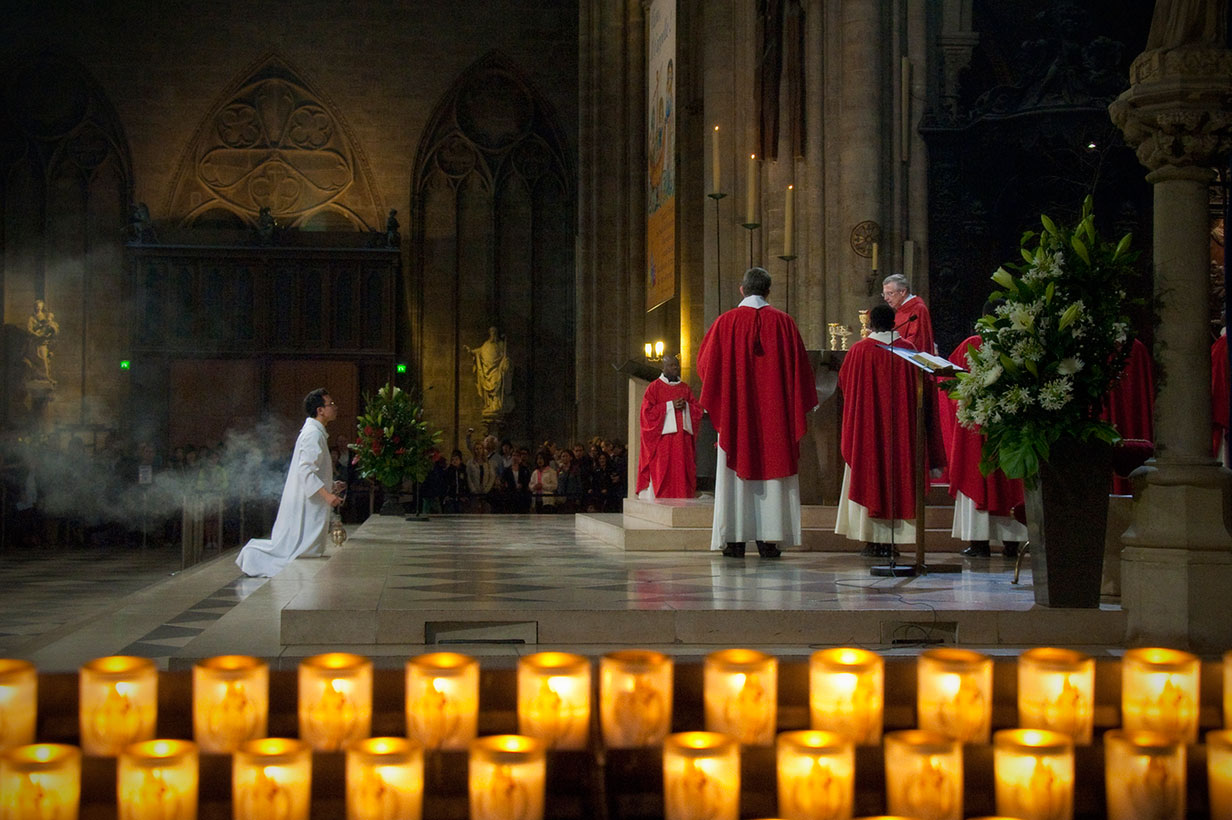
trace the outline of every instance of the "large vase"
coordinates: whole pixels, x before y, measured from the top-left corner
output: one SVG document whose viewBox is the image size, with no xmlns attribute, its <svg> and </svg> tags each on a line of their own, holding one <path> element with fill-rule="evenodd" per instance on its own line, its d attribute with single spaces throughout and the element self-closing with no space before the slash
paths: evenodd
<svg viewBox="0 0 1232 820">
<path fill-rule="evenodd" d="M 1108 511 L 1108 499 L 1112 458 L 1112 446 L 1097 440 L 1085 442 L 1063 438 L 1052 445 L 1048 463 L 1042 464 L 1036 485 L 1026 489 L 1027 520 L 1035 600 L 1040 605 L 1057 608 L 1095 608 L 1099 607 Z"/>
</svg>

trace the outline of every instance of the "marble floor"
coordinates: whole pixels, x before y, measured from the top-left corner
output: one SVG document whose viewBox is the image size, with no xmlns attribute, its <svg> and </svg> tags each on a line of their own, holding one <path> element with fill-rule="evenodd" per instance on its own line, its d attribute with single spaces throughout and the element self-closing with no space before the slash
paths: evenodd
<svg viewBox="0 0 1232 820">
<path fill-rule="evenodd" d="M 1112 603 L 1095 610 L 1045 610 L 1034 606 L 1028 566 L 1018 585 L 1012 583 L 1013 562 L 1002 558 L 964 560 L 964 572 L 909 578 L 872 577 L 868 562 L 852 553 L 787 552 L 781 560 L 727 559 L 714 552 L 628 552 L 578 532 L 569 516 L 438 516 L 424 523 L 378 516 L 351 530 L 350 540 L 321 559 L 296 561 L 274 579 L 245 578 L 234 565 L 234 551 L 179 573 L 178 555 L 166 550 L 52 551 L 0 554 L 0 655 L 32 660 L 45 671 L 71 671 L 91 657 L 130 653 L 156 659 L 162 668 L 182 668 L 203 657 L 227 653 L 254 654 L 286 667 L 318 651 L 346 649 L 372 655 L 379 665 L 397 666 L 409 655 L 444 647 L 511 663 L 519 654 L 561 648 L 594 655 L 620 647 L 647 646 L 685 656 L 700 656 L 721 646 L 754 645 L 781 655 L 805 655 L 820 646 L 851 644 L 906 653 L 943 642 L 1008 652 L 1045 642 L 1116 651 L 1124 631 L 1124 613 Z"/>
</svg>

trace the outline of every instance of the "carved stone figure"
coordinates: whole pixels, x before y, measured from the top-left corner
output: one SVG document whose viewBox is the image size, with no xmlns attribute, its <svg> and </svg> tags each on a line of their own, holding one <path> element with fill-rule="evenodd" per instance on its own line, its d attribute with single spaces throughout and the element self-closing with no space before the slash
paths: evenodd
<svg viewBox="0 0 1232 820">
<path fill-rule="evenodd" d="M 386 224 L 386 246 L 392 248 L 400 246 L 399 222 L 396 217 L 397 211 L 390 208 Z"/>
<path fill-rule="evenodd" d="M 257 230 L 259 243 L 263 245 L 273 245 L 277 224 L 269 206 L 261 206 L 258 213 Z"/>
<path fill-rule="evenodd" d="M 145 202 L 138 202 L 131 205 L 129 223 L 129 240 L 141 244 L 158 242 L 156 236 L 149 209 Z"/>
<path fill-rule="evenodd" d="M 55 382 L 50 373 L 50 361 L 56 338 L 59 332 L 59 326 L 52 312 L 47 310 L 44 300 L 36 298 L 32 315 L 28 318 L 27 325 L 28 339 L 24 358 L 32 381 L 44 381 L 54 386 Z"/>
<path fill-rule="evenodd" d="M 1147 50 L 1176 48 L 1185 45 L 1202 45 L 1217 47 L 1224 45 L 1226 26 L 1227 0 L 1157 0 L 1146 45 Z"/>
<path fill-rule="evenodd" d="M 487 340 L 474 349 L 463 345 L 463 349 L 473 357 L 473 371 L 476 377 L 477 394 L 483 399 L 483 409 L 482 414 L 485 419 L 493 419 L 507 414 L 513 409 L 511 363 L 507 357 L 505 340 L 499 337 L 496 327 L 490 327 Z"/>
</svg>

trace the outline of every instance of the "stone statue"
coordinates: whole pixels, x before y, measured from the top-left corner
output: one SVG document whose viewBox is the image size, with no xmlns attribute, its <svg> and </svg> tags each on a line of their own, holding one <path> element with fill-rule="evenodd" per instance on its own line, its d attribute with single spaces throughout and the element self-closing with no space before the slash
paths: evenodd
<svg viewBox="0 0 1232 820">
<path fill-rule="evenodd" d="M 397 212 L 396 209 L 390 209 L 387 220 L 386 227 L 386 246 L 392 248 L 399 247 L 400 243 L 399 222 L 396 217 Z"/>
<path fill-rule="evenodd" d="M 1154 11 L 1145 50 L 1171 49 L 1186 45 L 1204 45 L 1210 47 L 1223 47 L 1226 34 L 1227 0 L 1157 0 Z"/>
<path fill-rule="evenodd" d="M 36 298 L 32 315 L 28 318 L 27 325 L 28 336 L 24 360 L 29 370 L 31 381 L 42 381 L 53 385 L 57 382 L 50 375 L 50 360 L 59 328 L 53 313 L 47 310 L 44 300 Z"/>
<path fill-rule="evenodd" d="M 276 220 L 273 216 L 269 206 L 262 206 L 259 210 L 257 224 L 258 242 L 263 245 L 269 245 L 273 243 L 277 226 Z"/>
<path fill-rule="evenodd" d="M 489 327 L 487 340 L 475 349 L 463 345 L 463 349 L 473 357 L 473 371 L 476 376 L 476 385 L 478 394 L 483 400 L 484 405 L 482 414 L 485 419 L 499 418 L 513 409 L 511 363 L 507 357 L 505 340 L 499 337 L 496 327 Z"/>
<path fill-rule="evenodd" d="M 130 210 L 129 227 L 129 240 L 141 244 L 152 243 L 157 241 L 148 205 L 144 202 L 133 203 Z"/>
</svg>

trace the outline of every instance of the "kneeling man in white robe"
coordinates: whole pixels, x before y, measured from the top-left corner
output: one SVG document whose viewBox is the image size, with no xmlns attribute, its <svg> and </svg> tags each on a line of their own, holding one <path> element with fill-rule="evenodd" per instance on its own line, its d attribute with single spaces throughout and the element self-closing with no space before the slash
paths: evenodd
<svg viewBox="0 0 1232 820">
<path fill-rule="evenodd" d="M 337 406 L 323 387 L 308 393 L 304 400 L 306 419 L 296 442 L 273 530 L 270 539 L 252 539 L 242 548 L 235 562 L 247 576 L 273 577 L 296 557 L 319 557 L 324 554 L 331 509 L 341 504 L 342 482 L 333 482 L 333 468 L 325 426 L 337 417 Z"/>
</svg>

